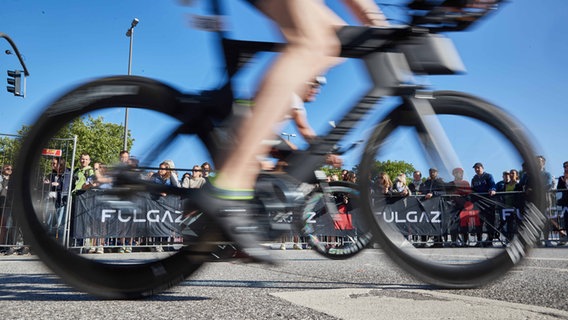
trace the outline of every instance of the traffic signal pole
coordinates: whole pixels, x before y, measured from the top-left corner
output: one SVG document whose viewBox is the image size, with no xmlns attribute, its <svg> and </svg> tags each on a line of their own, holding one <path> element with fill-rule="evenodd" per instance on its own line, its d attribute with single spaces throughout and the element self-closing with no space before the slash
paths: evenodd
<svg viewBox="0 0 568 320">
<path fill-rule="evenodd" d="M 0 33 L 0 37 L 5 39 L 11 46 L 14 52 L 18 58 L 21 65 L 24 71 L 16 70 L 8 70 L 7 73 L 8 76 L 7 81 L 7 91 L 17 96 L 25 97 L 25 77 L 29 76 L 29 72 L 19 51 L 15 43 L 9 36 L 4 33 Z M 23 77 L 21 76 L 23 72 Z"/>
</svg>

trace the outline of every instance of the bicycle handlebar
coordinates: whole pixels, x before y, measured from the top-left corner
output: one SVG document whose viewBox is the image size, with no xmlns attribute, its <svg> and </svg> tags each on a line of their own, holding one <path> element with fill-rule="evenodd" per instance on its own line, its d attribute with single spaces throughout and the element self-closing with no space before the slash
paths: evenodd
<svg viewBox="0 0 568 320">
<path fill-rule="evenodd" d="M 426 28 L 433 32 L 456 31 L 462 31 L 472 26 L 473 24 L 497 9 L 504 0 L 446 0 L 443 2 L 431 0 L 414 0 L 407 5 L 411 19 L 410 25 Z"/>
</svg>

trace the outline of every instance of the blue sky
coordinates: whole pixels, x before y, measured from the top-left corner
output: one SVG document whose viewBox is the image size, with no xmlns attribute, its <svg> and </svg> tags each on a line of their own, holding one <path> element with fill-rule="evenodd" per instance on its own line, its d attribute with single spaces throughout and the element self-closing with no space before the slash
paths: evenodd
<svg viewBox="0 0 568 320">
<path fill-rule="evenodd" d="M 124 34 L 135 16 L 141 21 L 135 30 L 132 74 L 154 78 L 168 83 L 183 90 L 195 90 L 209 88 L 221 82 L 217 71 L 221 67 L 209 34 L 189 27 L 189 15 L 202 13 L 202 0 L 192 7 L 182 6 L 175 0 L 98 0 L 49 1 L 39 0 L 3 0 L 0 6 L 0 32 L 6 33 L 15 41 L 24 57 L 31 75 L 27 80 L 27 95 L 25 99 L 14 97 L 3 89 L 0 93 L 0 133 L 13 134 L 25 124 L 29 125 L 47 103 L 72 86 L 93 78 L 127 73 L 129 40 Z M 527 127 L 535 138 L 542 154 L 548 159 L 548 168 L 556 177 L 562 173 L 562 162 L 568 160 L 564 139 L 568 112 L 566 104 L 568 39 L 565 34 L 565 24 L 568 17 L 568 0 L 533 1 L 527 0 L 515 0 L 509 2 L 498 12 L 468 32 L 447 34 L 454 41 L 468 70 L 466 75 L 432 77 L 427 80 L 437 89 L 465 91 L 485 98 L 512 113 Z M 364 77 L 357 77 L 357 63 L 349 61 L 328 73 L 329 84 L 324 88 L 318 100 L 308 106 L 310 121 L 318 133 L 329 129 L 328 121 L 337 120 L 346 107 L 365 87 Z M 268 21 L 242 1 L 229 0 L 231 16 L 228 24 L 237 39 L 276 40 L 278 36 Z M 257 66 L 241 77 L 236 89 L 244 96 L 251 95 L 263 65 L 262 60 Z M 2 40 L 0 44 L 0 70 L 6 78 L 5 70 L 20 68 L 16 56 L 3 54 L 9 44 Z M 188 167 L 206 160 L 198 152 L 188 155 L 176 155 L 174 159 L 179 167 Z M 495 173 L 508 169 L 495 160 L 485 164 L 488 171 Z M 398 18 L 400 13 L 390 6 L 382 6 L 388 17 Z M 131 128 L 138 141 L 145 139 L 143 130 Z M 350 167 L 356 164 L 356 158 L 349 155 L 346 159 L 346 166 Z M 342 9 L 338 0 L 326 1 L 333 9 Z M 381 3 L 400 3 L 400 0 L 386 0 Z M 366 128 L 362 128 L 358 135 L 363 135 Z M 293 131 L 285 126 L 282 131 Z M 118 115 L 115 121 L 123 121 Z"/>
</svg>

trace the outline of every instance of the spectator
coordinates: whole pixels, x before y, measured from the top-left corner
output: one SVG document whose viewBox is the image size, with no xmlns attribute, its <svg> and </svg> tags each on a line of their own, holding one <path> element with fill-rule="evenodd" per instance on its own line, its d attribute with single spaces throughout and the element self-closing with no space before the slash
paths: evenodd
<svg viewBox="0 0 568 320">
<path fill-rule="evenodd" d="M 155 183 L 170 186 L 176 187 L 180 187 L 179 181 L 170 166 L 173 165 L 173 162 L 166 160 L 160 163 L 158 172 L 154 173 L 151 177 L 151 181 Z M 160 237 L 157 239 L 158 243 L 154 249 L 158 252 L 163 252 L 163 248 L 161 243 L 167 241 L 167 237 Z M 159 194 L 164 197 L 168 195 L 164 192 Z"/>
<path fill-rule="evenodd" d="M 127 150 L 123 150 L 119 152 L 119 160 L 120 164 L 128 166 L 132 168 L 133 168 L 137 167 L 137 163 L 135 164 L 133 163 L 129 153 Z M 119 253 L 131 253 L 132 251 L 132 247 L 134 243 L 134 238 L 130 238 L 128 239 L 124 237 L 120 239 L 121 245 L 122 245 L 118 250 Z M 106 169 L 102 169 L 105 170 L 106 172 Z"/>
<path fill-rule="evenodd" d="M 176 170 L 175 169 L 175 165 L 173 161 L 171 160 L 164 160 L 164 162 L 168 164 L 170 173 L 171 179 L 176 181 L 178 183 L 176 183 L 172 181 L 172 186 L 180 187 L 179 180 L 179 178 Z"/>
<path fill-rule="evenodd" d="M 207 181 L 205 182 L 209 182 L 209 178 L 211 173 L 211 167 L 210 163 L 206 162 L 204 162 L 201 166 L 201 167 L 203 171 L 203 178 Z"/>
<path fill-rule="evenodd" d="M 557 191 L 561 193 L 560 199 L 557 201 L 557 205 L 561 207 L 561 212 L 566 212 L 565 209 L 568 205 L 568 161 L 563 162 L 563 175 L 559 176 L 558 178 Z M 568 217 L 565 213 L 563 217 L 564 221 L 564 232 L 568 234 Z"/>
<path fill-rule="evenodd" d="M 556 204 L 555 202 L 554 195 L 550 192 L 555 186 L 555 182 L 552 175 L 546 170 L 546 159 L 541 154 L 536 158 L 539 162 L 541 175 L 544 183 L 544 187 L 547 212 L 549 218 L 545 224 L 545 226 L 543 229 L 543 234 L 545 242 L 545 246 L 552 246 L 552 244 L 549 240 L 551 224 L 555 223 L 551 220 L 553 215 L 551 211 Z"/>
<path fill-rule="evenodd" d="M 511 169 L 509 172 L 511 183 L 513 183 L 518 184 L 520 182 L 520 178 L 518 170 L 514 169 Z"/>
<path fill-rule="evenodd" d="M 389 195 L 393 192 L 392 191 L 393 184 L 389 176 L 386 172 L 381 172 L 378 177 L 377 184 L 377 191 L 382 194 L 385 195 Z"/>
<path fill-rule="evenodd" d="M 477 203 L 481 214 L 482 226 L 477 229 L 477 246 L 481 246 L 488 247 L 492 246 L 493 239 L 496 238 L 495 217 L 495 208 L 491 200 L 486 200 L 486 196 L 493 197 L 496 193 L 496 185 L 493 176 L 485 171 L 482 163 L 476 162 L 473 167 L 476 173 L 471 182 L 472 190 L 477 196 L 472 200 Z M 483 242 L 482 237 L 483 228 L 485 228 L 487 234 L 487 238 L 485 242 Z"/>
<path fill-rule="evenodd" d="M 125 164 L 129 164 L 130 159 L 130 155 L 128 151 L 127 150 L 123 150 L 119 152 L 119 159 L 120 163 Z"/>
<path fill-rule="evenodd" d="M 354 171 L 348 171 L 344 178 L 346 180 L 343 180 L 348 182 L 355 183 L 357 182 L 357 177 Z"/>
<path fill-rule="evenodd" d="M 422 174 L 421 172 L 417 170 L 418 171 L 414 171 L 413 175 L 413 179 L 409 185 L 409 189 L 412 194 L 420 194 L 420 190 L 423 182 L 422 179 Z"/>
<path fill-rule="evenodd" d="M 442 195 L 445 189 L 445 185 L 444 180 L 438 177 L 438 170 L 435 168 L 429 168 L 429 176 L 427 180 L 422 184 L 420 191 L 424 196 L 425 199 L 430 199 L 435 196 L 439 196 Z"/>
<path fill-rule="evenodd" d="M 349 172 L 349 170 L 345 169 L 344 168 L 341 172 L 341 180 L 343 181 L 347 181 L 347 175 Z"/>
<path fill-rule="evenodd" d="M 554 186 L 553 179 L 552 175 L 547 171 L 545 167 L 546 165 L 546 160 L 543 155 L 538 155 L 537 158 L 539 165 L 540 171 L 543 179 L 544 185 L 546 191 L 550 191 Z"/>
<path fill-rule="evenodd" d="M 48 199 L 54 202 L 55 216 L 50 215 L 46 222 L 51 229 L 50 231 L 55 233 L 53 235 L 61 241 L 64 237 L 65 225 L 67 217 L 66 215 L 68 195 L 71 182 L 71 170 L 66 165 L 65 159 L 61 158 L 52 158 L 51 161 L 52 172 L 45 178 L 44 182 L 48 187 Z"/>
<path fill-rule="evenodd" d="M 453 177 L 454 175 L 454 180 L 449 183 L 450 191 L 459 195 L 464 196 L 469 195 L 471 192 L 471 187 L 469 182 L 463 179 L 464 171 L 462 168 L 454 168 L 452 172 Z"/>
<path fill-rule="evenodd" d="M 188 188 L 188 186 L 185 186 L 189 183 L 184 183 L 185 181 L 189 181 L 190 177 L 191 179 L 192 174 L 188 172 L 185 172 L 183 176 L 182 177 L 181 182 L 180 182 L 182 187 L 184 188 Z"/>
<path fill-rule="evenodd" d="M 112 186 L 112 178 L 106 175 L 106 166 L 98 161 L 93 164 L 94 175 L 89 177 L 86 183 L 83 188 L 110 189 Z M 96 240 L 98 244 L 96 252 L 98 254 L 103 254 L 104 252 L 105 238 L 99 238 Z"/>
<path fill-rule="evenodd" d="M 72 191 L 73 195 L 78 195 L 80 194 L 89 187 L 84 185 L 87 181 L 88 177 L 94 176 L 94 170 L 90 165 L 91 159 L 89 153 L 83 153 L 80 157 L 80 167 L 76 169 L 73 174 L 73 187 Z"/>
<path fill-rule="evenodd" d="M 406 179 L 406 175 L 403 173 L 399 173 L 393 182 L 393 186 L 392 191 L 401 197 L 406 197 L 410 195 L 411 193 L 407 185 Z"/>
<path fill-rule="evenodd" d="M 90 186 L 87 182 L 89 178 L 94 176 L 94 170 L 90 165 L 91 159 L 89 153 L 81 153 L 79 161 L 81 166 L 73 171 L 73 183 L 72 192 L 73 196 L 78 196 L 85 192 Z M 90 243 L 85 243 L 86 247 L 88 253 L 97 253 L 101 254 L 104 253 L 104 249 L 97 238 L 88 239 Z"/>
<path fill-rule="evenodd" d="M 182 185 L 183 188 L 200 188 L 206 183 L 206 179 L 202 176 L 202 169 L 199 165 L 195 165 L 193 168 L 193 174 L 188 179 L 184 178 Z"/>
<path fill-rule="evenodd" d="M 95 174 L 87 180 L 91 188 L 108 189 L 112 187 L 112 178 L 106 175 L 107 169 L 104 164 L 99 162 L 95 162 L 93 166 Z"/>
<path fill-rule="evenodd" d="M 159 170 L 151 175 L 150 180 L 155 183 L 176 187 L 180 187 L 179 181 L 170 166 L 170 162 L 166 161 L 159 164 Z M 166 196 L 166 193 L 162 193 L 161 196 Z"/>
<path fill-rule="evenodd" d="M 6 199 L 8 191 L 10 178 L 13 170 L 13 168 L 11 164 L 4 164 L 2 167 L 2 171 L 0 177 L 0 200 L 3 200 L 0 203 L 0 208 L 4 203 L 3 201 Z"/>
<path fill-rule="evenodd" d="M 2 167 L 2 171 L 0 175 L 0 244 L 8 244 L 8 240 L 10 236 L 9 228 L 11 224 L 11 192 L 9 192 L 10 182 L 10 178 L 14 167 L 10 164 L 4 164 Z M 14 248 L 10 248 L 6 250 L 6 254 L 14 254 L 15 252 Z"/>
<path fill-rule="evenodd" d="M 453 246 L 465 246 L 467 242 L 468 238 L 468 232 L 466 232 L 466 227 L 462 227 L 460 213 L 465 207 L 467 201 L 467 197 L 471 192 L 471 187 L 469 182 L 463 179 L 464 172 L 463 168 L 457 168 L 452 169 L 452 174 L 455 179 L 448 184 L 448 192 L 458 195 L 452 198 L 456 210 L 458 215 L 456 221 L 458 221 L 457 225 L 450 225 L 450 234 L 452 239 L 450 245 Z M 461 233 L 461 242 L 458 237 L 458 233 Z"/>
<path fill-rule="evenodd" d="M 434 197 L 439 197 L 444 193 L 445 189 L 445 185 L 444 180 L 438 177 L 438 170 L 435 168 L 429 168 L 429 176 L 425 182 L 424 182 L 420 191 L 424 195 L 424 199 L 428 200 Z M 443 246 L 440 235 L 434 235 L 434 243 L 433 247 L 439 247 Z M 442 236 L 445 237 L 447 233 L 447 230 L 442 230 Z"/>
<path fill-rule="evenodd" d="M 510 176 L 510 172 L 508 171 L 503 171 L 502 176 L 502 180 L 496 183 L 496 192 L 501 192 L 505 191 L 505 186 L 511 181 Z"/>
</svg>

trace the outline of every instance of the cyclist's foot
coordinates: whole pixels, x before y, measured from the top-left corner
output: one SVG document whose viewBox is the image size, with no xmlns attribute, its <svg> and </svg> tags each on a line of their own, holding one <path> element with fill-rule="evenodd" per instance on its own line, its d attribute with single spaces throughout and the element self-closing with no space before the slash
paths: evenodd
<svg viewBox="0 0 568 320">
<path fill-rule="evenodd" d="M 254 262 L 268 263 L 273 264 L 274 262 L 273 258 L 270 254 L 269 250 L 260 244 L 262 232 L 258 224 L 251 218 L 259 209 L 256 205 L 252 203 L 253 191 L 233 191 L 223 190 L 208 184 L 199 191 L 201 191 L 198 197 L 199 201 L 197 204 L 205 212 L 209 213 L 222 230 L 225 236 L 236 244 L 239 250 L 247 256 Z"/>
</svg>

